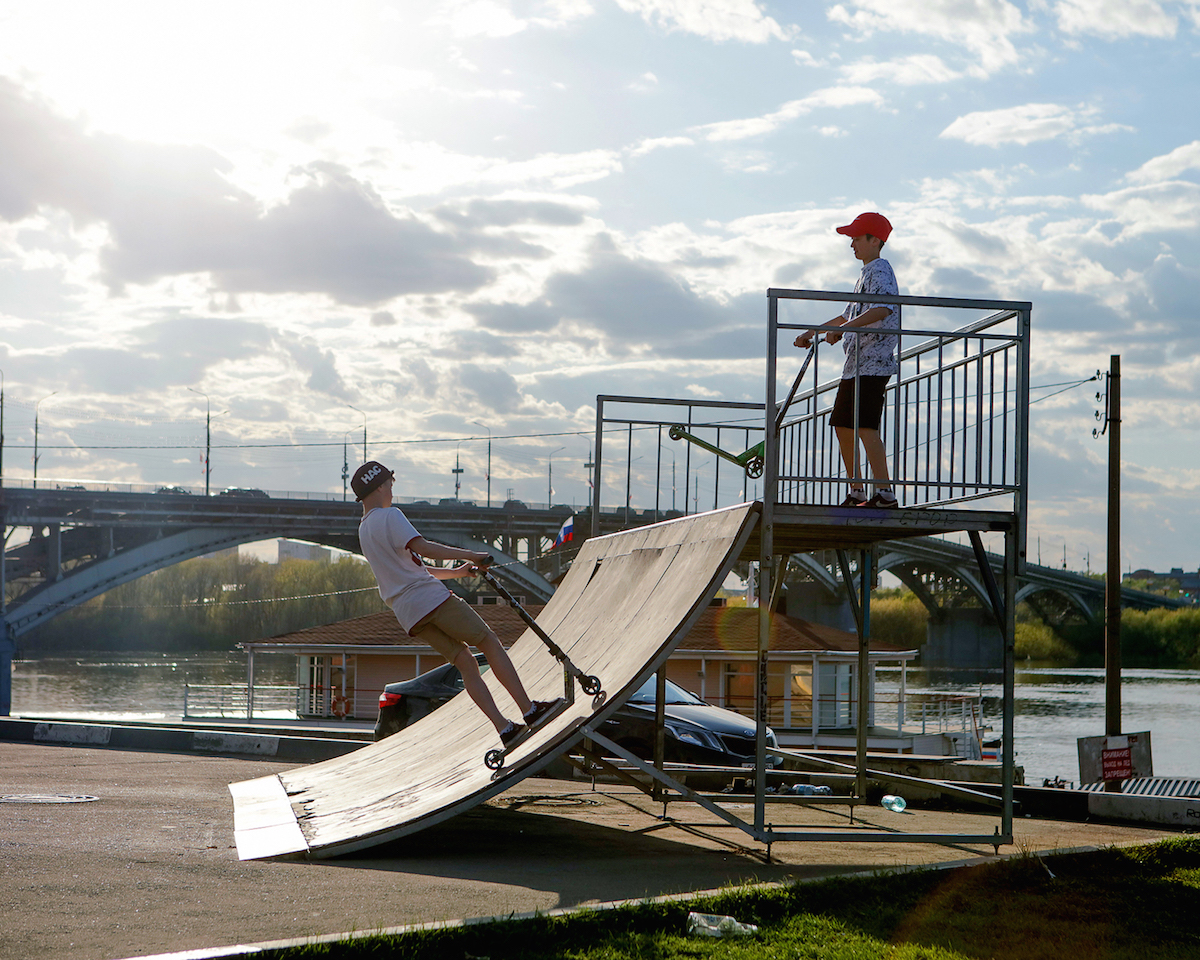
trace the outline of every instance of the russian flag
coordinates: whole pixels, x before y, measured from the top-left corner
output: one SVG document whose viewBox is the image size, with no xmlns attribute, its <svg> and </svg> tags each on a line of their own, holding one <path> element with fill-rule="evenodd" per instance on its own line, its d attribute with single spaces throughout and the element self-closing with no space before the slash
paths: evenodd
<svg viewBox="0 0 1200 960">
<path fill-rule="evenodd" d="M 561 527 L 554 543 L 550 549 L 554 549 L 565 543 L 569 542 L 573 540 L 573 515 L 565 521 Z"/>
</svg>

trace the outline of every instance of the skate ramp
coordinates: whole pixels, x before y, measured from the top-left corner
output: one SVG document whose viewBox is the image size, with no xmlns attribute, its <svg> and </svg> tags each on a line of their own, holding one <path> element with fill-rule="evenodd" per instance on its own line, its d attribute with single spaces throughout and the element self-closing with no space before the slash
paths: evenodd
<svg viewBox="0 0 1200 960">
<path fill-rule="evenodd" d="M 316 858 L 349 853 L 422 830 L 474 807 L 540 770 L 581 741 L 583 724 L 605 719 L 662 664 L 716 592 L 756 526 L 760 506 L 750 503 L 588 540 L 537 621 L 583 672 L 600 678 L 603 692 L 593 698 L 583 694 L 576 683 L 574 704 L 541 727 L 510 754 L 500 772 L 485 767 L 484 753 L 501 745 L 493 727 L 464 692 L 432 714 L 387 739 L 344 756 L 272 776 L 232 784 L 237 849 L 241 860 L 303 853 Z M 563 696 L 563 669 L 530 629 L 508 651 L 532 699 Z M 502 710 L 512 717 L 516 706 L 490 674 L 484 676 Z"/>
</svg>

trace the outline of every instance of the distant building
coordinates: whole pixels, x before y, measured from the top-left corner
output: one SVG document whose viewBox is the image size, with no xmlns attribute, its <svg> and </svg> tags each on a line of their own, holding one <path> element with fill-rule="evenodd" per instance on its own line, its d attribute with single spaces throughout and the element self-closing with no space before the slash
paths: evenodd
<svg viewBox="0 0 1200 960">
<path fill-rule="evenodd" d="M 282 563 L 286 560 L 292 559 L 316 561 L 322 563 L 329 563 L 331 559 L 331 550 L 327 548 L 305 542 L 281 539 L 278 542 L 278 562 Z"/>
<path fill-rule="evenodd" d="M 1186 572 L 1181 568 L 1172 568 L 1169 573 L 1160 573 L 1145 569 L 1136 570 L 1123 576 L 1123 581 L 1136 580 L 1148 581 L 1153 587 L 1155 581 L 1165 581 L 1170 580 L 1178 583 L 1180 592 L 1195 600 L 1200 594 L 1200 572 Z"/>
</svg>

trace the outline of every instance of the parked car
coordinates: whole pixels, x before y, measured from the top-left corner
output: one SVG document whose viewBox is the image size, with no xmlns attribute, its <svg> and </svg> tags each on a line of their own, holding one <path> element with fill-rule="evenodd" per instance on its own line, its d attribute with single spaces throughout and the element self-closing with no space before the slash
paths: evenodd
<svg viewBox="0 0 1200 960">
<path fill-rule="evenodd" d="M 270 497 L 266 492 L 259 489 L 251 488 L 226 488 L 219 493 L 218 496 L 225 497 L 233 497 L 256 498 L 261 499 Z"/>
<path fill-rule="evenodd" d="M 163 486 L 155 490 L 155 494 L 187 495 L 191 495 L 191 491 L 178 486 Z"/>
<path fill-rule="evenodd" d="M 740 714 L 709 704 L 669 680 L 666 685 L 664 756 L 665 761 L 739 767 L 753 764 L 755 753 L 755 724 Z M 432 712 L 463 690 L 461 672 L 448 662 L 410 680 L 388 683 L 380 697 L 375 739 L 382 740 Z M 635 755 L 647 759 L 652 759 L 655 735 L 656 678 L 650 677 L 601 727 L 600 732 Z M 488 670 L 485 657 L 476 654 L 482 672 Z M 767 743 L 776 746 L 775 733 L 768 728 Z"/>
</svg>

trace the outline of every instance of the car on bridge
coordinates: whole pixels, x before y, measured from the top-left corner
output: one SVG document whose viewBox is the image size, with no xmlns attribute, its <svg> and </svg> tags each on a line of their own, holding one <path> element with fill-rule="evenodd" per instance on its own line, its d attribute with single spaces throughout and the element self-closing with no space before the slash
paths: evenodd
<svg viewBox="0 0 1200 960">
<path fill-rule="evenodd" d="M 263 499 L 269 499 L 269 495 L 263 490 L 252 488 L 226 488 L 219 493 L 218 496 L 225 497 L 237 497 Z"/>
<path fill-rule="evenodd" d="M 753 766 L 755 757 L 756 735 L 754 722 L 738 713 L 713 706 L 668 679 L 666 686 L 664 733 L 664 760 L 670 762 L 740 767 Z M 380 697 L 375 739 L 382 740 L 431 713 L 464 689 L 461 673 L 452 663 L 446 663 L 409 680 L 388 684 Z M 640 758 L 653 759 L 655 735 L 656 677 L 651 676 L 599 729 L 607 737 Z M 486 659 L 480 654 L 475 655 L 482 672 L 488 669 Z M 777 746 L 775 734 L 768 727 L 767 744 Z"/>
</svg>

